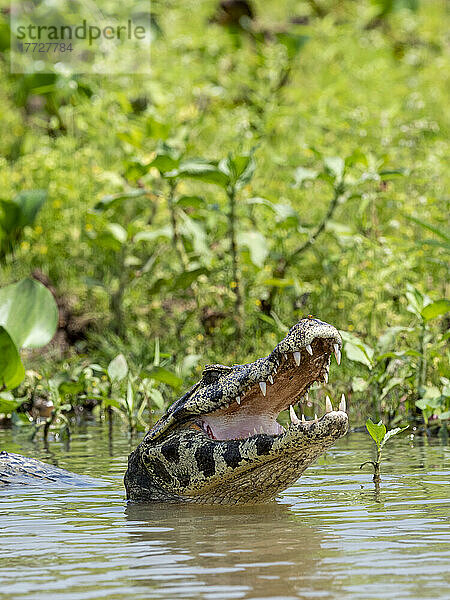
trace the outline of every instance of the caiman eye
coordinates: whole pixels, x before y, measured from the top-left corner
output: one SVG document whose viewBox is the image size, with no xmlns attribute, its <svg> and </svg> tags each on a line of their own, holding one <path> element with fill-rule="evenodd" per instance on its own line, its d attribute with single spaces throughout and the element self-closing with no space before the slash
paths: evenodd
<svg viewBox="0 0 450 600">
<path fill-rule="evenodd" d="M 202 381 L 207 384 L 213 383 L 218 380 L 221 376 L 225 375 L 232 371 L 232 367 L 227 366 L 218 364 L 213 364 L 211 365 L 206 365 L 202 373 Z"/>
</svg>

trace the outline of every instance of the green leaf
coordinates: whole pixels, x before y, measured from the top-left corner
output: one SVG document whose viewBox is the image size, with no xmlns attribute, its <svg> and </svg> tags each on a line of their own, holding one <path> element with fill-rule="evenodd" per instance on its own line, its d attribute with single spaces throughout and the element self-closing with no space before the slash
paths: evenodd
<svg viewBox="0 0 450 600">
<path fill-rule="evenodd" d="M 50 291 L 39 282 L 33 279 L 28 278 L 0 289 L 0 323 L 9 333 L 17 348 L 36 348 L 46 345 L 54 336 L 58 322 L 58 311 L 56 303 Z"/>
<path fill-rule="evenodd" d="M 11 337 L 4 327 L 0 326 L 0 389 L 4 390 L 4 391 L 16 388 L 23 380 L 25 376 L 25 371 L 20 358 L 18 350 Z"/>
<path fill-rule="evenodd" d="M 133 413 L 135 400 L 135 396 L 132 384 L 131 379 L 132 378 L 128 377 L 127 386 L 126 400 L 126 404 L 128 409 L 128 413 L 131 415 Z"/>
<path fill-rule="evenodd" d="M 155 346 L 154 355 L 153 364 L 155 367 L 160 365 L 160 346 L 159 337 L 156 337 L 155 340 Z"/>
<path fill-rule="evenodd" d="M 352 387 L 353 391 L 358 392 L 363 392 L 367 389 L 369 385 L 368 381 L 360 377 L 353 377 L 352 382 Z"/>
<path fill-rule="evenodd" d="M 116 408 L 119 412 L 123 412 L 124 406 L 122 402 L 114 398 L 103 398 L 102 403 L 104 408 L 111 407 Z"/>
<path fill-rule="evenodd" d="M 407 169 L 403 168 L 398 168 L 400 169 L 386 169 L 379 171 L 378 175 L 379 173 L 380 178 L 384 180 L 384 181 L 406 176 L 411 172 Z"/>
<path fill-rule="evenodd" d="M 107 370 L 109 378 L 113 382 L 117 382 L 123 380 L 126 376 L 128 372 L 128 367 L 127 362 L 123 354 L 119 353 L 109 364 Z"/>
<path fill-rule="evenodd" d="M 180 160 L 181 154 L 179 150 L 168 145 L 164 143 L 160 143 L 158 148 L 156 157 L 152 161 L 149 165 L 149 167 L 153 167 L 159 170 L 161 174 L 165 174 L 170 171 L 177 169 L 180 164 Z"/>
<path fill-rule="evenodd" d="M 428 409 L 429 407 L 429 400 L 427 399 L 420 399 L 415 402 L 415 406 L 417 406 L 420 410 L 424 411 Z"/>
<path fill-rule="evenodd" d="M 211 253 L 208 242 L 206 233 L 202 225 L 197 221 L 188 216 L 182 209 L 176 212 L 178 212 L 181 217 L 182 221 L 180 224 L 181 233 L 192 240 L 193 247 L 196 253 L 208 262 L 210 258 Z"/>
<path fill-rule="evenodd" d="M 372 369 L 372 362 L 369 358 L 363 347 L 356 345 L 351 342 L 344 342 L 344 350 L 348 359 L 366 365 L 370 369 Z"/>
<path fill-rule="evenodd" d="M 204 198 L 199 196 L 190 196 L 184 195 L 177 198 L 174 203 L 179 207 L 184 208 L 198 209 L 205 207 L 206 203 Z"/>
<path fill-rule="evenodd" d="M 392 377 L 387 384 L 383 389 L 381 395 L 379 399 L 381 400 L 388 394 L 390 390 L 399 385 L 400 385 L 404 384 L 405 380 L 401 377 Z"/>
<path fill-rule="evenodd" d="M 202 275 L 208 273 L 207 269 L 203 268 L 200 268 L 189 271 L 185 271 L 177 276 L 174 281 L 172 287 L 173 290 L 180 289 L 187 289 Z"/>
<path fill-rule="evenodd" d="M 5 256 L 14 249 L 14 245 L 20 240 L 24 227 L 32 225 L 42 205 L 47 197 L 47 192 L 40 190 L 21 192 L 13 200 L 0 200 L 0 258 Z"/>
<path fill-rule="evenodd" d="M 450 242 L 450 234 L 448 231 L 444 231 L 435 226 L 432 225 L 414 217 L 405 214 L 405 218 L 413 222 L 419 226 L 432 232 L 442 239 L 446 242 Z"/>
<path fill-rule="evenodd" d="M 262 268 L 269 252 L 268 244 L 266 239 L 259 231 L 249 231 L 245 232 L 240 232 L 237 237 L 237 241 L 239 246 L 248 248 L 250 253 L 250 259 L 255 266 Z"/>
<path fill-rule="evenodd" d="M 295 180 L 294 187 L 300 187 L 305 181 L 310 180 L 316 180 L 319 174 L 319 171 L 300 166 L 295 169 L 294 174 L 294 182 Z"/>
<path fill-rule="evenodd" d="M 248 184 L 252 178 L 256 168 L 256 163 L 254 159 L 253 152 L 252 153 L 233 157 L 219 163 L 219 167 L 229 178 L 238 190 Z"/>
<path fill-rule="evenodd" d="M 421 316 L 421 312 L 423 309 L 424 303 L 424 299 L 422 294 L 411 286 L 409 290 L 405 292 L 405 296 L 408 301 L 407 310 L 415 315 L 420 318 Z"/>
<path fill-rule="evenodd" d="M 450 311 L 450 301 L 446 299 L 441 299 L 431 303 L 424 307 L 421 312 L 422 317 L 427 321 L 431 320 Z"/>
<path fill-rule="evenodd" d="M 376 355 L 376 362 L 378 363 L 383 360 L 387 358 L 403 358 L 409 356 L 417 357 L 418 359 L 421 355 L 419 351 L 413 350 L 405 350 L 407 351 L 391 352 L 386 352 L 380 355 Z"/>
<path fill-rule="evenodd" d="M 380 449 L 382 449 L 386 443 L 390 438 L 407 429 L 410 426 L 407 426 L 403 428 L 395 428 L 391 430 L 388 431 L 385 435 L 381 443 Z"/>
<path fill-rule="evenodd" d="M 247 200 L 247 203 L 251 205 L 261 205 L 266 206 L 271 209 L 275 213 L 276 217 L 276 223 L 284 223 L 289 220 L 294 226 L 298 221 L 298 215 L 296 211 L 289 204 L 275 203 L 275 204 L 268 200 L 264 198 L 258 197 L 254 197 Z"/>
<path fill-rule="evenodd" d="M 170 240 L 173 236 L 173 228 L 169 225 L 167 225 L 157 229 L 144 230 L 137 233 L 134 237 L 132 241 L 136 243 L 140 241 L 153 241 L 161 237 L 164 237 Z"/>
<path fill-rule="evenodd" d="M 154 388 L 152 388 L 148 393 L 152 401 L 152 402 L 158 409 L 163 410 L 165 406 L 165 402 L 163 397 L 161 393 L 158 389 Z"/>
<path fill-rule="evenodd" d="M 127 233 L 126 231 L 120 224 L 116 223 L 108 223 L 106 227 L 107 230 L 113 237 L 116 240 L 121 244 L 125 243 L 127 239 Z"/>
<path fill-rule="evenodd" d="M 437 386 L 433 385 L 427 385 L 429 386 L 425 386 L 423 390 L 422 397 L 429 400 L 432 399 L 440 398 L 442 394 L 441 395 L 441 391 Z"/>
<path fill-rule="evenodd" d="M 67 379 L 60 382 L 58 388 L 60 394 L 64 396 L 65 394 L 71 395 L 75 395 L 83 391 L 84 387 L 82 380 L 72 380 L 67 375 Z"/>
<path fill-rule="evenodd" d="M 198 354 L 187 354 L 183 359 L 180 370 L 181 374 L 185 376 L 189 376 L 202 359 L 202 355 Z"/>
<path fill-rule="evenodd" d="M 324 160 L 324 164 L 326 171 L 332 175 L 337 181 L 341 181 L 344 173 L 345 167 L 345 161 L 340 157 L 326 157 Z"/>
<path fill-rule="evenodd" d="M 149 296 L 153 296 L 161 292 L 164 288 L 169 287 L 169 286 L 172 282 L 172 280 L 168 278 L 157 278 L 147 290 L 148 297 Z"/>
<path fill-rule="evenodd" d="M 380 448 L 386 433 L 386 428 L 384 424 L 380 420 L 380 422 L 376 424 L 372 422 L 372 421 L 369 417 L 366 422 L 366 427 L 370 435 L 375 442 L 378 448 Z"/>
<path fill-rule="evenodd" d="M 6 237 L 10 236 L 13 232 L 19 228 L 20 214 L 20 208 L 11 200 L 0 199 L 0 237 Z"/>
<path fill-rule="evenodd" d="M 353 361 L 366 365 L 369 369 L 373 369 L 373 360 L 374 350 L 355 335 L 349 332 L 340 330 L 340 334 L 344 342 L 344 350 L 348 358 Z"/>
<path fill-rule="evenodd" d="M 9 414 L 16 410 L 27 400 L 27 396 L 20 398 L 16 398 L 9 392 L 0 392 L 0 414 Z"/>
<path fill-rule="evenodd" d="M 411 331 L 411 329 L 406 327 L 400 326 L 394 326 L 386 329 L 383 334 L 380 335 L 378 339 L 377 346 L 380 353 L 389 351 L 393 348 L 396 338 L 399 333 Z"/>
<path fill-rule="evenodd" d="M 294 279 L 290 278 L 270 278 L 263 281 L 264 285 L 270 286 L 284 289 L 282 288 L 292 287 L 294 284 Z"/>
<path fill-rule="evenodd" d="M 309 36 L 286 32 L 280 32 L 275 34 L 277 41 L 281 44 L 285 46 L 287 53 L 288 58 L 292 60 L 299 52 L 308 41 L 311 37 Z"/>
<path fill-rule="evenodd" d="M 43 190 L 33 190 L 22 192 L 15 197 L 13 201 L 19 209 L 19 217 L 18 226 L 22 228 L 33 224 L 40 209 L 47 198 L 47 192 Z"/>
<path fill-rule="evenodd" d="M 176 389 L 180 387 L 182 383 L 182 379 L 169 370 L 162 367 L 153 367 L 152 369 L 146 372 L 146 376 L 168 385 Z"/>
<path fill-rule="evenodd" d="M 165 176 L 175 178 L 181 178 L 185 177 L 195 179 L 204 182 L 218 185 L 225 189 L 229 183 L 229 177 L 224 172 L 220 170 L 216 164 L 202 159 L 189 159 L 182 162 L 177 169 L 167 172 Z"/>
<path fill-rule="evenodd" d="M 135 189 L 125 192 L 121 192 L 116 194 L 104 196 L 100 201 L 95 204 L 94 210 L 101 211 L 105 210 L 112 207 L 121 202 L 128 199 L 133 199 L 144 196 L 148 193 L 144 190 L 140 189 Z"/>
</svg>

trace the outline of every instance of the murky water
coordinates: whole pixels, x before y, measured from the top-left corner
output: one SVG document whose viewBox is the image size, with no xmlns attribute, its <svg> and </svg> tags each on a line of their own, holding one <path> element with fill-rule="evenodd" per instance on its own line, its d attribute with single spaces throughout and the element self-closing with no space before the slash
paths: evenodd
<svg viewBox="0 0 450 600">
<path fill-rule="evenodd" d="M 366 600 L 384 598 L 432 600 L 450 598 L 450 449 L 436 440 L 393 438 L 387 446 L 380 492 L 376 495 L 369 470 L 360 472 L 358 465 L 371 456 L 371 441 L 363 434 L 348 435 L 272 505 L 239 509 L 172 506 L 126 505 L 121 480 L 131 446 L 118 429 L 111 443 L 102 427 L 92 425 L 75 434 L 69 448 L 52 441 L 48 450 L 27 440 L 25 432 L 0 431 L 0 448 L 34 456 L 70 470 L 102 478 L 104 482 L 93 488 L 51 489 L 26 488 L 0 491 L 0 599 L 23 600 L 39 598 L 65 600 L 109 599 L 200 599 L 204 600 L 263 599 L 276 600 L 338 598 Z"/>
</svg>

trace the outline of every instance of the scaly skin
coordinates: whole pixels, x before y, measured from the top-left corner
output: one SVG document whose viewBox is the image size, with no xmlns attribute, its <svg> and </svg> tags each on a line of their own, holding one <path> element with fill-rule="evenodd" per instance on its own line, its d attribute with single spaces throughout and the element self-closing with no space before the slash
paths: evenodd
<svg viewBox="0 0 450 600">
<path fill-rule="evenodd" d="M 125 481 L 128 499 L 139 502 L 157 501 L 214 504 L 253 504 L 271 500 L 281 491 L 296 481 L 309 465 L 347 431 L 348 421 L 344 402 L 338 411 L 329 410 L 320 420 L 302 422 L 291 412 L 292 422 L 285 432 L 275 421 L 280 411 L 292 406 L 306 395 L 309 388 L 315 381 L 327 381 L 331 355 L 334 351 L 340 361 L 341 338 L 333 326 L 313 318 L 307 318 L 299 321 L 269 355 L 252 363 L 230 367 L 216 365 L 206 366 L 201 380 L 179 400 L 172 405 L 130 456 Z M 251 431 L 254 422 L 262 431 Z"/>
</svg>

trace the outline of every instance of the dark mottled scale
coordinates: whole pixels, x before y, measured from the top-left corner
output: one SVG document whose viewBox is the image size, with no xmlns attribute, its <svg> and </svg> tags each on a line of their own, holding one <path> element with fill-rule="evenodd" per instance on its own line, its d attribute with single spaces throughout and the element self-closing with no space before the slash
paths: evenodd
<svg viewBox="0 0 450 600">
<path fill-rule="evenodd" d="M 265 455 L 269 454 L 274 442 L 274 440 L 271 436 L 267 435 L 259 435 L 256 440 L 256 444 L 257 454 L 261 456 L 261 455 Z"/>
<path fill-rule="evenodd" d="M 205 477 L 212 477 L 215 473 L 216 467 L 214 457 L 214 444 L 210 443 L 205 443 L 204 445 L 200 446 L 196 449 L 194 454 L 198 469 L 200 471 L 204 474 Z"/>
<path fill-rule="evenodd" d="M 228 443 L 226 448 L 222 456 L 224 460 L 228 467 L 235 468 L 239 465 L 242 460 L 242 457 L 239 448 L 239 444 L 233 441 Z"/>
<path fill-rule="evenodd" d="M 178 478 L 181 485 L 183 487 L 187 488 L 191 483 L 191 477 L 188 471 L 186 470 L 180 470 L 178 473 Z"/>
<path fill-rule="evenodd" d="M 164 457 L 169 461 L 174 462 L 179 462 L 180 458 L 179 451 L 180 445 L 180 441 L 176 439 L 172 439 L 166 443 L 161 446 L 161 452 Z"/>
<path fill-rule="evenodd" d="M 162 481 L 167 484 L 171 482 L 171 476 L 162 461 L 156 458 L 152 458 L 151 463 L 147 464 L 147 469 L 152 471 L 155 476 Z"/>
</svg>

